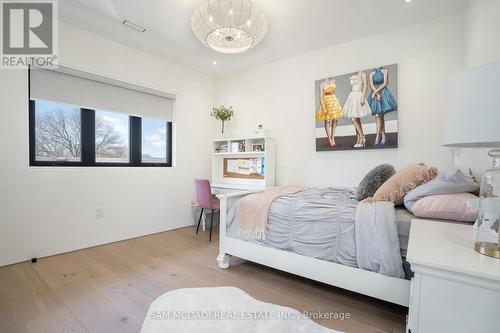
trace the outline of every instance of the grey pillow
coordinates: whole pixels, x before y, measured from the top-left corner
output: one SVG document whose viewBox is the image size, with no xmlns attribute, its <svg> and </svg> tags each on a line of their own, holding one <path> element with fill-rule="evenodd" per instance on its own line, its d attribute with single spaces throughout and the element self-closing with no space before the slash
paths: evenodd
<svg viewBox="0 0 500 333">
<path fill-rule="evenodd" d="M 357 200 L 361 201 L 369 197 L 373 196 L 380 186 L 396 173 L 395 169 L 392 165 L 388 164 L 383 164 L 377 166 L 366 174 L 364 178 L 361 181 L 357 189 L 356 196 Z"/>
<path fill-rule="evenodd" d="M 451 172 L 441 174 L 432 180 L 424 184 L 419 186 L 407 193 L 404 199 L 404 204 L 407 209 L 411 211 L 414 205 L 418 200 L 427 196 L 460 193 L 467 193 L 465 192 L 473 193 L 479 190 L 479 185 L 471 180 L 460 170 L 456 170 Z"/>
</svg>

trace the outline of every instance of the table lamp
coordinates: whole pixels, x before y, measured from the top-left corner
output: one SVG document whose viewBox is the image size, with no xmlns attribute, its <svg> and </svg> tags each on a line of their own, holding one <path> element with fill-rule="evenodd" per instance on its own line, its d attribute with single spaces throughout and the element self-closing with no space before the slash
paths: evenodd
<svg viewBox="0 0 500 333">
<path fill-rule="evenodd" d="M 475 250 L 482 254 L 500 259 L 500 241 L 499 237 L 500 231 L 500 156 L 500 134 L 500 61 L 466 70 L 455 76 L 449 83 L 446 102 L 444 140 L 444 146 L 459 148 L 495 148 L 488 153 L 493 159 L 492 167 L 484 172 L 481 178 L 480 191 L 479 210 L 476 235 Z"/>
</svg>

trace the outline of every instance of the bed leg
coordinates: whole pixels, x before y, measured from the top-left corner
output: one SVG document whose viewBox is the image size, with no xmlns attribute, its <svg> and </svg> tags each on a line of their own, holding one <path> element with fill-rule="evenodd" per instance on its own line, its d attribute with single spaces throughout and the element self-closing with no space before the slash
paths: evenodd
<svg viewBox="0 0 500 333">
<path fill-rule="evenodd" d="M 229 259 L 230 257 L 229 255 L 224 253 L 220 253 L 217 258 L 217 261 L 220 269 L 227 269 L 230 267 L 230 263 Z"/>
</svg>

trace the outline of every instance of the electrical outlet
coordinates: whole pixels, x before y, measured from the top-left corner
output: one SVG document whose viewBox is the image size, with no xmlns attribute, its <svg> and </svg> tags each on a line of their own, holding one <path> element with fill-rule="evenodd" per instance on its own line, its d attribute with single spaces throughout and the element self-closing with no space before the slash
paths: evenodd
<svg viewBox="0 0 500 333">
<path fill-rule="evenodd" d="M 104 208 L 97 208 L 96 211 L 96 218 L 97 220 L 104 219 Z"/>
</svg>

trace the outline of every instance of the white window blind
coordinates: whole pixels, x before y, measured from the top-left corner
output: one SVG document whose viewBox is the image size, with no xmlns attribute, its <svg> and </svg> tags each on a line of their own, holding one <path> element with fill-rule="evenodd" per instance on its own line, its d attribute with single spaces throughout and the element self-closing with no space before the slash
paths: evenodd
<svg viewBox="0 0 500 333">
<path fill-rule="evenodd" d="M 72 70 L 60 71 L 35 68 L 30 70 L 30 99 L 41 99 L 69 104 L 91 109 L 124 113 L 128 115 L 173 121 L 173 98 L 162 96 L 149 89 L 88 73 Z"/>
</svg>

